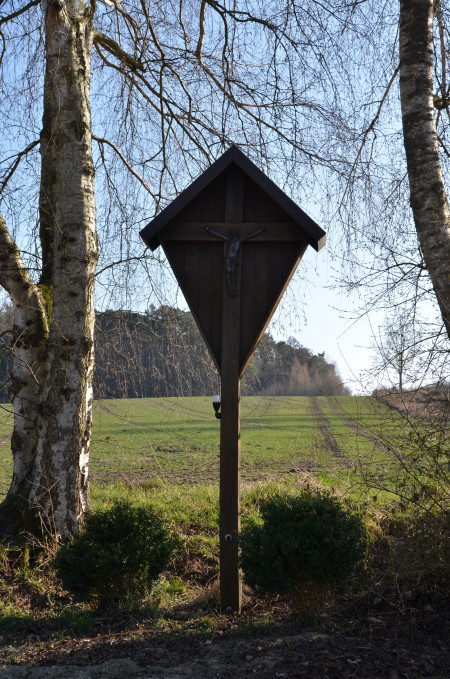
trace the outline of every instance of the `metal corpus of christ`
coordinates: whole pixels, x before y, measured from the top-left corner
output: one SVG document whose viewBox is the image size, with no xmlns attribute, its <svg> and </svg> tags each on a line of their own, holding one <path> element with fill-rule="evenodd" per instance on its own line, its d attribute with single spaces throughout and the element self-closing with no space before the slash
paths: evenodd
<svg viewBox="0 0 450 679">
<path fill-rule="evenodd" d="M 325 245 L 326 233 L 236 147 L 232 146 L 140 232 L 140 236 L 152 251 L 162 246 L 221 378 L 220 485 L 220 583 L 222 611 L 240 611 L 242 590 L 238 559 L 238 536 L 240 525 L 240 379 L 308 245 L 318 251 Z"/>
</svg>

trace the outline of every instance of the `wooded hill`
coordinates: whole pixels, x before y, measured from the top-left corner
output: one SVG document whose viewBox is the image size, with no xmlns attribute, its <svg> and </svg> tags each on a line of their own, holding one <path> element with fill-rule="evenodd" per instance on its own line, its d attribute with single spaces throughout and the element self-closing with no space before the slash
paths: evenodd
<svg viewBox="0 0 450 679">
<path fill-rule="evenodd" d="M 190 313 L 162 305 L 143 314 L 130 311 L 109 311 L 96 314 L 96 365 L 94 383 L 94 393 L 97 398 L 120 398 L 213 395 L 219 391 L 219 379 L 202 338 Z M 246 395 L 339 395 L 348 393 L 333 364 L 327 361 L 323 353 L 314 354 L 291 337 L 286 341 L 277 341 L 267 332 L 259 345 L 243 379 L 242 392 Z M 7 379 L 9 371 L 10 352 L 8 346 L 8 327 L 11 323 L 11 309 L 4 309 L 0 316 L 3 347 L 0 353 L 0 398 L 7 402 Z"/>
<path fill-rule="evenodd" d="M 219 391 L 219 378 L 191 313 L 165 306 L 140 314 L 127 311 L 98 313 L 96 324 L 97 330 L 95 388 L 95 396 L 106 398 L 211 395 Z M 339 395 L 348 393 L 333 364 L 328 362 L 323 353 L 315 354 L 303 347 L 294 339 L 276 342 L 267 332 L 259 345 L 243 380 L 242 390 L 245 395 Z"/>
</svg>

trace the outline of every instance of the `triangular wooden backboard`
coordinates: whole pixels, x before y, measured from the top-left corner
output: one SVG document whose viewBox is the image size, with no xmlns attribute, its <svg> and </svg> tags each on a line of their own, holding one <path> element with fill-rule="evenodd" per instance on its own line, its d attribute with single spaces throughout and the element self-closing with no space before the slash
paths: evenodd
<svg viewBox="0 0 450 679">
<path fill-rule="evenodd" d="M 236 148 L 232 147 L 141 232 L 144 241 L 153 249 L 161 244 L 217 367 L 220 373 L 223 341 L 224 336 L 222 325 L 224 295 L 231 293 L 226 284 L 225 270 L 228 242 L 233 231 L 242 238 L 237 269 L 239 280 L 240 312 L 239 335 L 239 371 L 242 375 L 275 310 L 278 303 L 308 244 L 319 250 L 325 242 L 325 233 L 272 182 Z M 209 229 L 222 236 L 215 236 Z"/>
<path fill-rule="evenodd" d="M 242 277 L 239 366 L 242 375 L 255 348 L 266 328 L 282 294 L 294 271 L 306 247 L 306 243 L 295 243 L 275 242 L 269 245 L 248 242 L 243 249 L 241 263 Z M 200 329 L 219 372 L 221 365 L 222 333 L 222 299 L 224 250 L 223 243 L 183 243 L 169 242 L 164 245 L 164 249 L 191 311 Z"/>
</svg>

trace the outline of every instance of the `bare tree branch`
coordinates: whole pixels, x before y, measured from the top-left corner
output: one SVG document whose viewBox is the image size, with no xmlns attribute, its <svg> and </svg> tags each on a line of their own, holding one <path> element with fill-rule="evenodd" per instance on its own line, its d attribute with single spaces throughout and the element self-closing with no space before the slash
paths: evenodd
<svg viewBox="0 0 450 679">
<path fill-rule="evenodd" d="M 127 263 L 134 261 L 142 261 L 145 256 L 145 251 L 142 255 L 138 256 L 134 256 L 120 259 L 116 261 L 112 262 L 105 266 L 100 270 L 96 271 L 95 276 L 97 277 L 106 271 L 119 265 Z"/>
<path fill-rule="evenodd" d="M 6 172 L 5 178 L 1 181 L 0 186 L 0 195 L 2 194 L 6 187 L 10 179 L 13 175 L 23 157 L 25 156 L 34 148 L 40 143 L 40 140 L 36 140 L 31 143 L 22 151 L 17 154 L 14 161 L 10 166 Z"/>
<path fill-rule="evenodd" d="M 34 6 L 41 4 L 41 0 L 31 0 L 29 3 L 15 12 L 11 13 L 11 14 L 0 17 L 0 26 L 5 23 L 19 16 L 27 11 Z"/>
<path fill-rule="evenodd" d="M 94 45 L 100 45 L 106 49 L 111 54 L 120 60 L 124 64 L 133 69 L 145 71 L 145 68 L 142 62 L 125 52 L 117 42 L 111 38 L 98 31 L 94 31 L 93 36 Z"/>
<path fill-rule="evenodd" d="M 0 284 L 8 293 L 14 302 L 22 308 L 25 315 L 29 313 L 32 317 L 38 315 L 43 326 L 44 333 L 49 331 L 49 320 L 46 311 L 43 296 L 38 286 L 34 285 L 25 266 L 24 265 L 18 248 L 10 235 L 5 222 L 0 214 Z"/>
<path fill-rule="evenodd" d="M 120 151 L 113 143 L 108 140 L 104 138 L 100 138 L 93 134 L 92 138 L 100 144 L 105 144 L 111 147 L 114 151 L 119 157 L 131 173 L 141 184 L 150 194 L 156 201 L 157 197 L 145 180 L 134 170 Z"/>
<path fill-rule="evenodd" d="M 363 134 L 363 138 L 356 156 L 349 173 L 347 185 L 342 200 L 343 201 L 353 177 L 353 175 L 358 164 L 369 134 L 374 128 L 377 121 L 379 120 L 383 106 L 386 100 L 390 90 L 400 70 L 400 64 L 395 69 L 391 77 L 380 101 L 375 115 Z"/>
</svg>

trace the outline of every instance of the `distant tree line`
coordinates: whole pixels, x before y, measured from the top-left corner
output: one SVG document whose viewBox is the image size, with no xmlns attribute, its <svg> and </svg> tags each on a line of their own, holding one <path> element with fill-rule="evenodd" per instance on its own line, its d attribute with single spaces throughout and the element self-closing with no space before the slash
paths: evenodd
<svg viewBox="0 0 450 679">
<path fill-rule="evenodd" d="M 211 395 L 219 391 L 219 378 L 191 313 L 167 306 L 152 307 L 145 313 L 126 311 L 108 311 L 96 314 L 96 351 L 94 393 L 97 398 L 133 398 Z M 340 395 L 349 393 L 338 374 L 335 365 L 326 360 L 324 353 L 314 354 L 293 338 L 278 342 L 267 332 L 260 342 L 243 380 L 242 392 L 246 395 Z M 10 349 L 8 339 L 12 321 L 10 308 L 4 307 L 0 312 L 0 399 L 7 402 L 7 385 Z"/>
<path fill-rule="evenodd" d="M 336 366 L 325 359 L 325 352 L 314 354 L 308 349 L 302 346 L 295 338 L 291 337 L 286 341 L 275 341 L 270 334 L 266 333 L 262 339 L 248 368 L 245 377 L 244 393 L 251 395 L 287 395 L 291 396 L 344 395 L 350 394 L 350 390 L 345 386 L 337 371 Z"/>
<path fill-rule="evenodd" d="M 217 377 L 211 360 L 191 314 L 165 305 L 158 308 L 151 307 L 145 314 L 128 311 L 110 311 L 96 314 L 96 351 L 94 391 L 97 398 L 120 398 L 203 395 L 217 390 Z"/>
<path fill-rule="evenodd" d="M 96 396 L 105 398 L 210 395 L 217 392 L 219 383 L 218 376 L 200 333 L 190 313 L 166 306 L 153 307 L 143 314 L 126 311 L 114 311 L 97 314 L 96 369 L 94 384 Z M 292 338 L 276 342 L 270 334 L 266 333 L 261 341 L 243 379 L 243 393 L 247 395 L 337 395 L 349 393 L 338 374 L 334 365 L 326 360 L 324 353 L 314 354 Z"/>
</svg>

